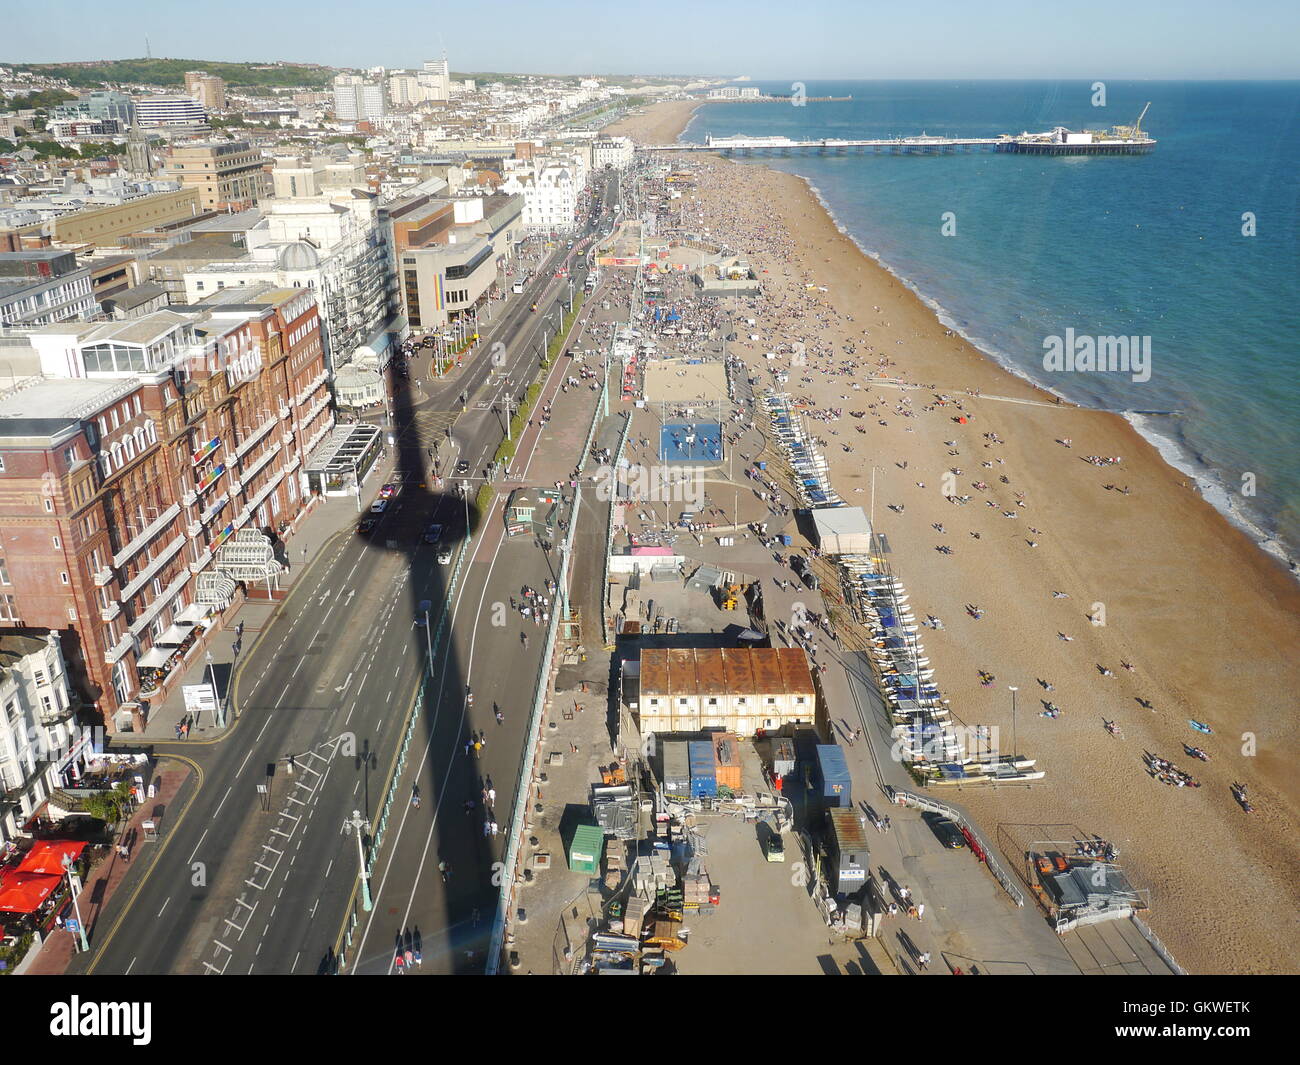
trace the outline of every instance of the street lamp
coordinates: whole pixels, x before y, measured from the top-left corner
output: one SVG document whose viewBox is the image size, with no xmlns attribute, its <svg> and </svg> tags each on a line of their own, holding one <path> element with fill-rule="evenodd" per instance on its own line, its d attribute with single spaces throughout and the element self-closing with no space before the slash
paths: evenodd
<svg viewBox="0 0 1300 1065">
<path fill-rule="evenodd" d="M 361 878 L 363 909 L 369 912 L 372 908 L 369 880 L 369 872 L 365 858 L 363 846 L 363 833 L 368 833 L 371 827 L 369 821 L 363 818 L 359 810 L 354 810 L 351 817 L 344 820 L 343 829 L 345 835 L 355 833 L 357 842 Z"/>
<path fill-rule="evenodd" d="M 465 535 L 466 543 L 470 543 L 471 535 L 468 506 L 468 498 L 471 485 L 469 480 L 462 480 L 460 483 L 460 489 L 464 503 L 465 521 Z"/>
<path fill-rule="evenodd" d="M 82 888 L 80 880 L 75 871 L 75 862 L 70 853 L 65 853 L 61 860 L 63 868 L 68 876 L 70 894 L 71 892 L 80 940 L 80 950 L 84 952 L 90 950 L 84 922 L 79 909 L 79 898 Z"/>
<path fill-rule="evenodd" d="M 1019 689 L 1015 686 L 1008 686 L 1008 690 L 1012 693 L 1012 755 L 1014 759 L 1018 752 L 1018 747 L 1016 733 L 1016 693 Z"/>
</svg>

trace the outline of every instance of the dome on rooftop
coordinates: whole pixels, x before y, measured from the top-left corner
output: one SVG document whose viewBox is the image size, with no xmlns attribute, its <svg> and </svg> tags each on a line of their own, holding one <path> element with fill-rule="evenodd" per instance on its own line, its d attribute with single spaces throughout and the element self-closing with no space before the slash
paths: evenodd
<svg viewBox="0 0 1300 1065">
<path fill-rule="evenodd" d="M 320 262 L 317 250 L 306 242 L 298 241 L 286 245 L 281 248 L 277 257 L 277 265 L 280 270 L 308 270 L 317 268 Z"/>
</svg>

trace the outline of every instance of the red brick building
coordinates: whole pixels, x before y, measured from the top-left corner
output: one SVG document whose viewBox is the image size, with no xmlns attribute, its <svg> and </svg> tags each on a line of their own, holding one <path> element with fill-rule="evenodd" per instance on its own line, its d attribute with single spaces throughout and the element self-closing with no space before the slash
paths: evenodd
<svg viewBox="0 0 1300 1065">
<path fill-rule="evenodd" d="M 220 301 L 113 323 L 67 323 L 31 331 L 29 341 L 40 357 L 43 377 L 0 398 L 0 629 L 9 626 L 43 626 L 60 631 L 72 681 L 113 732 L 138 722 L 142 700 L 157 700 L 202 644 L 202 635 L 249 585 L 273 589 L 285 555 L 279 538 L 306 505 L 302 464 L 333 424 L 315 295 L 305 290 L 262 288 L 221 292 Z"/>
</svg>

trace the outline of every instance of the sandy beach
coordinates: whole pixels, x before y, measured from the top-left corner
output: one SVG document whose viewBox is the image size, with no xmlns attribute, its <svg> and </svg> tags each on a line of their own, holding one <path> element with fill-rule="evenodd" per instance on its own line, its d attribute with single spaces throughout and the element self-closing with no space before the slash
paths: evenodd
<svg viewBox="0 0 1300 1065">
<path fill-rule="evenodd" d="M 848 504 L 869 507 L 873 466 L 876 478 L 875 523 L 892 547 L 891 563 L 907 584 L 917 616 L 938 615 L 946 628 L 924 635 L 937 680 L 962 723 L 1000 726 L 1003 750 L 1011 749 L 1011 684 L 1019 687 L 1015 745 L 1048 775 L 1031 786 L 952 792 L 994 840 L 1010 825 L 1071 825 L 1115 842 L 1135 886 L 1150 892 L 1149 924 L 1191 972 L 1293 972 L 1300 894 L 1293 875 L 1300 857 L 1300 806 L 1294 761 L 1300 666 L 1300 589 L 1290 574 L 1210 506 L 1121 417 L 1060 404 L 947 331 L 930 308 L 839 231 L 803 180 L 759 165 L 693 155 L 696 205 L 710 238 L 751 259 L 764 281 L 766 297 L 736 316 L 757 318 L 731 347 L 769 387 L 773 370 L 790 372 L 785 390 L 808 403 L 808 425 L 824 437 L 835 487 Z M 678 101 L 655 105 L 608 128 L 645 143 L 674 141 L 697 104 Z M 1198 778 L 1200 788 L 1167 787 L 1147 775 L 1143 751 L 1169 759 Z M 806 366 L 763 357 L 791 340 L 807 344 Z M 1229 791 L 1233 781 L 1246 782 L 1255 813 L 1245 814 Z M 1208 764 L 1185 755 L 1183 743 L 1204 747 Z M 1212 737 L 1191 730 L 1189 718 L 1212 724 Z M 1039 716 L 1048 699 L 1063 710 L 1057 719 Z M 1117 464 L 1098 467 L 1087 456 L 1121 457 Z M 1111 736 L 1102 721 L 1117 722 L 1124 736 Z M 947 501 L 951 494 L 972 496 L 965 506 Z M 981 686 L 980 671 L 994 675 L 992 687 Z"/>
</svg>

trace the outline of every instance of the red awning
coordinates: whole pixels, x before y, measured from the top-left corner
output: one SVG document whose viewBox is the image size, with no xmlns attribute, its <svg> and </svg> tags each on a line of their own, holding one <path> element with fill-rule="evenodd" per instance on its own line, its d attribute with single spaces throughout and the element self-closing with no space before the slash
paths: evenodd
<svg viewBox="0 0 1300 1065">
<path fill-rule="evenodd" d="M 85 842 L 64 840 L 41 840 L 36 842 L 18 866 L 17 871 L 22 873 L 41 874 L 59 876 L 64 874 L 62 859 L 65 854 L 70 855 L 74 860 L 79 857 L 87 845 Z"/>
<path fill-rule="evenodd" d="M 61 877 L 57 876 L 17 872 L 7 875 L 2 889 L 0 887 L 0 911 L 22 914 L 30 914 L 36 911 L 59 885 Z"/>
</svg>

